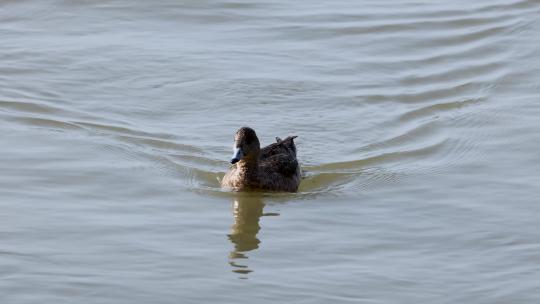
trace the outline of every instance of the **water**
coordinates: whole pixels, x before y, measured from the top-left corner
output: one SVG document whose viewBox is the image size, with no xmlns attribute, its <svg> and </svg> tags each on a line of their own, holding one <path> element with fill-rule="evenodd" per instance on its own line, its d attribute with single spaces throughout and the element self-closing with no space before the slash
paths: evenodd
<svg viewBox="0 0 540 304">
<path fill-rule="evenodd" d="M 456 303 L 538 303 L 540 299 L 540 187 L 540 58 L 540 2 L 535 0 L 455 1 L 156 1 L 3 1 L 0 5 L 0 235 L 0 291 L 3 303 Z M 306 175 L 297 194 L 235 194 L 221 191 L 218 181 L 227 169 L 234 131 L 245 124 L 254 128 L 265 145 L 276 136 L 298 135 L 298 154 Z"/>
</svg>

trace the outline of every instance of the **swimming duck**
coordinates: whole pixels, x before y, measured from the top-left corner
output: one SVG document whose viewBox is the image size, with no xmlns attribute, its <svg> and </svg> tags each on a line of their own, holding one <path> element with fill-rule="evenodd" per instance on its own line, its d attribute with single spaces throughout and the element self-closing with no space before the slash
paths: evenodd
<svg viewBox="0 0 540 304">
<path fill-rule="evenodd" d="M 248 127 L 242 127 L 235 133 L 234 152 L 231 161 L 232 166 L 221 182 L 222 187 L 231 189 L 236 191 L 255 190 L 297 192 L 301 177 L 300 168 L 296 156 L 296 148 L 294 140 L 297 136 L 289 136 L 283 140 L 276 136 L 276 142 L 261 149 L 259 140 L 254 130 Z"/>
</svg>

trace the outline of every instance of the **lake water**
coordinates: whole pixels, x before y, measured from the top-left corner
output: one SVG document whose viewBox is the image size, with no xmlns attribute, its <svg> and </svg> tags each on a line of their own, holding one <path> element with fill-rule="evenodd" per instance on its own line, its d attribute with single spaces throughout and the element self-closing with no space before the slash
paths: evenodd
<svg viewBox="0 0 540 304">
<path fill-rule="evenodd" d="M 1 303 L 503 303 L 540 303 L 540 0 L 422 1 L 249 1 L 245 0 L 95 1 L 1 1 L 0 6 L 0 289 Z M 276 136 L 297 135 L 298 153 L 305 176 L 297 194 L 235 194 L 220 190 L 219 180 L 228 169 L 234 132 L 244 124 L 255 128 L 263 144 L 270 144 Z"/>
</svg>

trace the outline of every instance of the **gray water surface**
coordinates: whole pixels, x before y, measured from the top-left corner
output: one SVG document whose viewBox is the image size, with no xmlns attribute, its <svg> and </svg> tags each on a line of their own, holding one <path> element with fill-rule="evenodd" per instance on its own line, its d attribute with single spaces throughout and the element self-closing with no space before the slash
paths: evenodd
<svg viewBox="0 0 540 304">
<path fill-rule="evenodd" d="M 0 293 L 2 303 L 491 303 L 540 303 L 540 0 L 424 1 L 233 1 L 221 0 L 155 1 L 95 1 L 0 1 Z M 228 168 L 234 131 L 245 124 L 255 128 L 263 144 L 270 144 L 276 136 L 297 135 L 298 154 L 305 176 L 297 194 L 232 193 L 221 190 L 218 182 Z"/>
</svg>

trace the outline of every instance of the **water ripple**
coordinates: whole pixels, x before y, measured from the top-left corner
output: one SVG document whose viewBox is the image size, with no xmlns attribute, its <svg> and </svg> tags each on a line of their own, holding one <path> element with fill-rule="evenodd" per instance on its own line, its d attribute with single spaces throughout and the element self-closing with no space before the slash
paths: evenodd
<svg viewBox="0 0 540 304">
<path fill-rule="evenodd" d="M 0 113 L 5 120 L 18 126 L 98 136 L 105 148 L 141 162 L 157 171 L 177 178 L 184 187 L 197 192 L 221 193 L 219 179 L 227 169 L 223 128 L 237 124 L 235 111 L 215 110 L 225 108 L 236 109 L 270 134 L 278 124 L 291 123 L 287 128 L 300 132 L 300 158 L 307 159 L 301 191 L 304 195 L 324 192 L 333 193 L 349 187 L 365 189 L 371 183 L 392 183 L 409 174 L 435 174 L 466 157 L 474 157 L 475 138 L 456 135 L 452 130 L 469 127 L 481 137 L 490 137 L 479 128 L 489 122 L 474 115 L 475 111 L 489 111 L 492 93 L 509 74 L 512 54 L 503 44 L 509 35 L 530 26 L 526 17 L 540 8 L 536 0 L 473 3 L 462 6 L 408 1 L 400 3 L 374 1 L 366 3 L 363 10 L 348 9 L 340 2 L 331 5 L 318 3 L 303 4 L 289 3 L 284 7 L 276 4 L 221 1 L 209 3 L 166 3 L 159 10 L 147 5 L 144 13 L 124 3 L 69 4 L 73 10 L 90 9 L 87 21 L 105 20 L 112 16 L 121 21 L 118 28 L 106 33 L 102 25 L 71 29 L 68 34 L 81 33 L 81 39 L 91 48 L 68 46 L 66 54 L 46 37 L 40 40 L 47 46 L 43 52 L 30 51 L 19 38 L 20 24 L 26 22 L 28 35 L 42 34 L 49 27 L 57 27 L 75 16 L 67 13 L 58 20 L 46 17 L 54 8 L 39 9 L 22 2 L 24 14 L 2 14 L 6 31 L 13 40 L 1 54 L 8 59 L 0 68 L 2 89 Z M 69 99 L 79 86 L 84 93 L 119 104 L 111 115 L 99 115 Z M 186 117 L 188 121 L 181 126 L 191 131 L 179 136 L 183 129 L 167 130 L 174 123 L 162 124 L 146 120 L 146 125 L 132 117 Z M 171 30 L 179 24 L 189 24 L 191 31 L 183 37 L 190 42 L 180 46 L 170 41 L 177 33 Z M 151 37 L 156 44 L 167 43 L 170 53 L 163 48 L 140 45 L 140 37 Z M 29 78 L 48 65 L 54 66 L 52 77 Z M 104 37 L 120 37 L 113 47 L 92 42 Z M 162 95 L 164 112 L 145 103 Z M 217 136 L 195 134 L 201 131 L 189 125 L 199 123 Z M 134 90 L 121 97 L 113 93 L 119 86 Z M 114 62 L 86 53 L 88 49 L 122 62 Z M 124 109 L 124 98 L 143 102 Z M 170 60 L 182 62 L 171 69 L 173 76 L 166 74 Z M 328 160 L 329 153 L 344 155 L 339 161 Z M 207 121 L 189 120 L 189 115 L 208 117 Z M 63 73 L 81 73 L 81 79 L 72 79 Z M 268 118 L 268 111 L 279 114 L 279 121 Z M 71 61 L 66 70 L 58 69 L 67 58 Z M 353 137 L 368 133 L 371 137 L 362 141 Z M 203 24 L 211 35 L 199 35 Z M 39 80 L 39 86 L 27 86 L 32 80 Z M 325 52 L 313 53 L 311 48 L 323 48 Z M 209 71 L 194 75 L 201 66 Z M 182 64 L 186 56 L 196 61 Z M 220 42 L 220 53 L 212 50 Z M 153 24 L 156 19 L 163 20 L 164 24 Z M 94 90 L 83 91 L 83 84 Z M 15 4 L 6 2 L 2 6 L 9 7 Z M 38 28 L 34 21 L 44 25 Z"/>
</svg>

